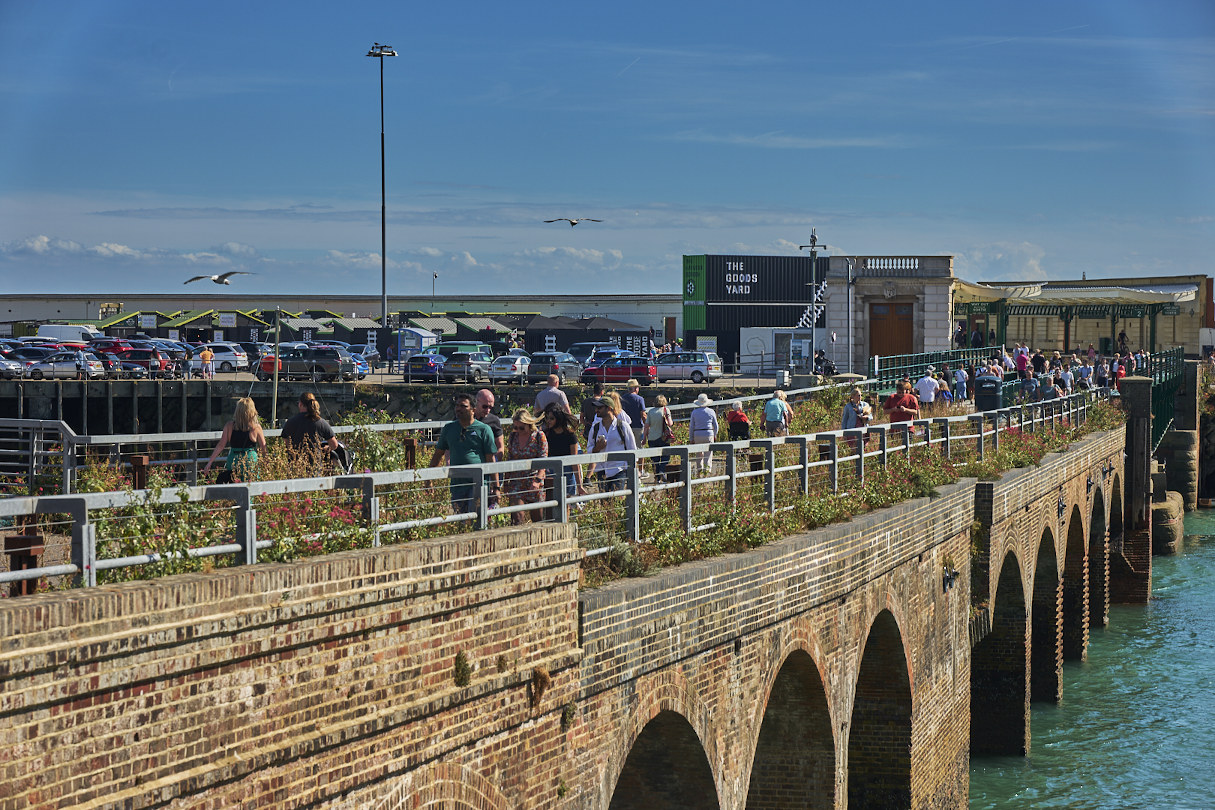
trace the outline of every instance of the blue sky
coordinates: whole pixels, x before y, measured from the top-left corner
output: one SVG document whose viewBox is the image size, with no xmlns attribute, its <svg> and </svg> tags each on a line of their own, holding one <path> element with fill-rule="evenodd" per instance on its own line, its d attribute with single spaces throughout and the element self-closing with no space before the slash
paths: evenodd
<svg viewBox="0 0 1215 810">
<path fill-rule="evenodd" d="M 1210 273 L 1215 219 L 1215 4 L 1209 2 L 831 3 L 405 3 L 47 2 L 0 0 L 0 279 L 9 292 L 176 292 L 192 274 L 244 270 L 229 290 L 380 293 L 379 70 L 364 54 L 375 40 L 393 45 L 401 54 L 385 63 L 389 291 L 429 296 L 433 271 L 439 292 L 677 292 L 685 253 L 794 254 L 813 226 L 837 254 L 955 255 L 958 275 L 975 279 Z M 553 217 L 596 217 L 603 223 L 543 225 Z"/>
</svg>

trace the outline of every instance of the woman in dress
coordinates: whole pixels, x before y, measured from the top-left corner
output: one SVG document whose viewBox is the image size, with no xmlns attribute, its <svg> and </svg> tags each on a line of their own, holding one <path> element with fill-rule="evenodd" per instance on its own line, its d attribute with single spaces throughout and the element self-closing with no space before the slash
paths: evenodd
<svg viewBox="0 0 1215 810">
<path fill-rule="evenodd" d="M 224 427 L 220 440 L 203 470 L 204 476 L 208 473 L 217 457 L 227 448 L 228 453 L 224 468 L 216 480 L 220 484 L 252 480 L 259 452 L 265 453 L 266 443 L 254 402 L 251 398 L 245 397 L 238 400 L 233 417 Z"/>
<path fill-rule="evenodd" d="M 548 442 L 543 432 L 536 427 L 539 421 L 528 409 L 518 409 L 512 417 L 512 428 L 506 451 L 507 459 L 512 461 L 529 459 L 544 458 L 548 456 Z M 511 505 L 519 505 L 538 502 L 544 489 L 545 474 L 543 470 L 534 470 L 507 473 L 504 490 Z M 533 511 L 511 513 L 512 524 L 521 524 L 535 519 Z"/>
</svg>

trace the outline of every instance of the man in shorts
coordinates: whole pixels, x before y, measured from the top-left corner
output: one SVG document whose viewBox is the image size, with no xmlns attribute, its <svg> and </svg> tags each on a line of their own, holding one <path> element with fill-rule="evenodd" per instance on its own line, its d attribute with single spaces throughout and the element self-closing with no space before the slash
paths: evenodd
<svg viewBox="0 0 1215 810">
<path fill-rule="evenodd" d="M 198 357 L 202 365 L 202 374 L 205 380 L 214 378 L 214 366 L 213 362 L 214 356 L 214 352 L 208 347 L 204 347 L 199 353 Z"/>
</svg>

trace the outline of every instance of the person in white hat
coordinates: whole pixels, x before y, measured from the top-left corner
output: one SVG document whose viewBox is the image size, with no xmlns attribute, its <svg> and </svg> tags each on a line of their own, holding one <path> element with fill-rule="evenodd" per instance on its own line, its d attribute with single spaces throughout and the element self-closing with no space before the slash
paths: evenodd
<svg viewBox="0 0 1215 810">
<path fill-rule="evenodd" d="M 701 393 L 695 401 L 696 408 L 690 413 L 689 444 L 706 444 L 715 440 L 719 429 L 719 423 L 715 412 L 710 406 L 713 402 L 706 393 Z M 711 469 L 711 453 L 707 451 L 697 455 L 695 459 L 695 467 L 693 473 Z"/>
</svg>

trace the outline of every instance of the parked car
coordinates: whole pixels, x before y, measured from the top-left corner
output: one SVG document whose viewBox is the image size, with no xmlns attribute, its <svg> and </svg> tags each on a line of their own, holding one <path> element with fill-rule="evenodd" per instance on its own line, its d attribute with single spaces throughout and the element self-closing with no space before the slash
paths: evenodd
<svg viewBox="0 0 1215 810">
<path fill-rule="evenodd" d="M 716 380 L 722 376 L 722 363 L 720 357 L 713 352 L 689 351 L 663 353 L 655 359 L 654 364 L 658 372 L 658 381 L 663 382 L 669 379 L 687 379 L 697 384 L 707 380 Z"/>
<path fill-rule="evenodd" d="M 580 379 L 585 383 L 604 382 L 604 383 L 625 382 L 630 379 L 636 379 L 641 385 L 649 385 L 657 380 L 657 369 L 650 359 L 634 356 L 609 358 L 599 365 L 585 368 Z"/>
<path fill-rule="evenodd" d="M 89 348 L 95 353 L 109 353 L 113 354 L 128 348 L 133 348 L 132 344 L 128 341 L 124 339 L 112 338 L 101 338 L 91 342 Z"/>
<path fill-rule="evenodd" d="M 531 356 L 531 362 L 527 374 L 527 382 L 546 382 L 549 374 L 556 374 L 563 384 L 567 379 L 578 380 L 583 372 L 583 366 L 576 361 L 572 355 L 566 352 L 537 352 Z"/>
<path fill-rule="evenodd" d="M 350 353 L 350 357 L 354 363 L 355 369 L 355 375 L 358 380 L 364 379 L 370 372 L 370 366 L 362 355 L 355 353 Z"/>
<path fill-rule="evenodd" d="M 586 368 L 600 365 L 604 362 L 609 359 L 620 357 L 630 357 L 635 356 L 634 352 L 616 347 L 595 350 L 596 351 L 584 366 Z"/>
<path fill-rule="evenodd" d="M 22 377 L 24 373 L 24 364 L 16 360 L 0 357 L 0 375 L 6 379 L 18 379 Z"/>
<path fill-rule="evenodd" d="M 12 350 L 6 354 L 7 359 L 15 360 L 21 363 L 25 370 L 33 363 L 47 358 L 57 353 L 56 350 L 32 346 L 24 346 L 20 348 Z"/>
<path fill-rule="evenodd" d="M 77 356 L 75 352 L 61 352 L 33 362 L 25 370 L 26 375 L 33 379 L 75 379 L 78 373 L 77 362 Z M 105 373 L 104 365 L 92 353 L 86 353 L 85 358 L 88 368 L 89 377 L 102 378 Z"/>
<path fill-rule="evenodd" d="M 525 383 L 531 363 L 531 358 L 523 355 L 503 355 L 492 362 L 489 371 L 490 382 L 513 383 L 521 385 Z"/>
<path fill-rule="evenodd" d="M 210 349 L 215 355 L 212 362 L 215 369 L 221 372 L 229 372 L 243 370 L 249 370 L 250 366 L 248 356 L 243 348 L 234 343 L 222 342 L 205 343 L 197 349 L 200 353 L 203 347 Z"/>
<path fill-rule="evenodd" d="M 352 344 L 348 347 L 348 351 L 353 354 L 359 354 L 364 358 L 372 369 L 378 369 L 382 363 L 382 358 L 380 353 L 375 346 L 368 344 Z"/>
<path fill-rule="evenodd" d="M 155 348 L 145 348 L 135 347 L 118 352 L 117 357 L 124 363 L 133 363 L 146 369 L 149 377 L 163 377 L 170 364 L 170 358 Z"/>
<path fill-rule="evenodd" d="M 450 354 L 444 367 L 444 379 L 449 383 L 453 383 L 458 379 L 462 379 L 476 383 L 488 378 L 493 360 L 489 354 L 484 352 L 455 352 Z"/>
<path fill-rule="evenodd" d="M 273 346 L 267 343 L 259 342 L 240 342 L 238 345 L 245 350 L 250 366 L 253 367 L 257 365 L 262 356 L 273 352 Z"/>
<path fill-rule="evenodd" d="M 309 378 L 314 381 L 325 380 L 354 380 L 356 375 L 354 360 L 348 352 L 337 346 L 309 346 L 304 348 L 283 350 L 277 359 L 280 377 L 291 378 Z M 274 373 L 275 355 L 265 355 L 258 366 L 257 377 L 263 381 L 271 378 Z"/>
<path fill-rule="evenodd" d="M 573 356 L 577 362 L 583 365 L 587 365 L 591 357 L 596 350 L 608 348 L 616 348 L 615 345 L 607 342 L 579 342 L 570 346 L 567 352 Z"/>
<path fill-rule="evenodd" d="M 412 355 L 404 364 L 403 373 L 407 380 L 432 381 L 438 384 L 448 357 L 438 354 L 424 353 Z"/>
<path fill-rule="evenodd" d="M 149 373 L 147 368 L 141 365 L 137 362 L 119 360 L 120 370 L 120 376 L 125 379 L 142 379 L 147 377 Z"/>
</svg>

